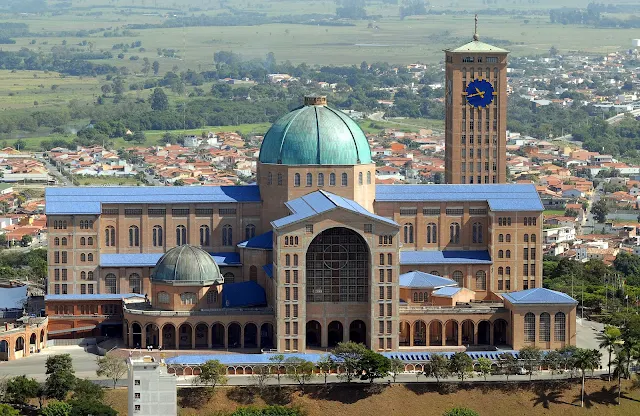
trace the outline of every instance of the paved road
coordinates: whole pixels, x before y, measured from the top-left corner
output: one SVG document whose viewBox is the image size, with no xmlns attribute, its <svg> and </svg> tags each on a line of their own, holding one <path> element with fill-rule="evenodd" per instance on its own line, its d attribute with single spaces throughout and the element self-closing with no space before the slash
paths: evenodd
<svg viewBox="0 0 640 416">
<path fill-rule="evenodd" d="M 43 163 L 48 170 L 51 176 L 57 179 L 59 185 L 66 186 L 73 186 L 70 180 L 59 172 L 56 167 L 51 164 L 47 158 L 43 157 L 38 157 L 39 161 Z"/>
</svg>

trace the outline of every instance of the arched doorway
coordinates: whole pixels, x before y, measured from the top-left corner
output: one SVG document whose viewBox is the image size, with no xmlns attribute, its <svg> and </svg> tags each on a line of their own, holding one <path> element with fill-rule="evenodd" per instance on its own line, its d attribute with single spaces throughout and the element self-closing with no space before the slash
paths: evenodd
<svg viewBox="0 0 640 416">
<path fill-rule="evenodd" d="M 482 321 L 478 323 L 478 344 L 481 345 L 490 345 L 490 331 L 491 329 L 489 321 Z"/>
<path fill-rule="evenodd" d="M 349 333 L 349 340 L 356 343 L 365 344 L 366 346 L 366 324 L 361 320 L 355 320 L 350 324 Z"/>
<path fill-rule="evenodd" d="M 258 348 L 257 330 L 257 326 L 253 323 L 247 323 L 244 328 L 244 348 Z"/>
<path fill-rule="evenodd" d="M 463 345 L 471 345 L 475 344 L 474 334 L 474 330 L 475 326 L 473 322 L 474 321 L 466 320 L 462 322 L 462 341 Z"/>
<path fill-rule="evenodd" d="M 213 324 L 211 329 L 212 343 L 212 348 L 224 348 L 225 344 L 224 339 L 225 341 L 225 329 L 223 324 L 219 323 Z"/>
<path fill-rule="evenodd" d="M 14 354 L 16 358 L 21 358 L 24 356 L 25 342 L 25 341 L 23 337 L 18 337 L 15 342 L 15 347 Z"/>
<path fill-rule="evenodd" d="M 263 323 L 261 326 L 260 332 L 261 348 L 266 350 L 274 348 L 273 335 L 274 332 L 272 323 Z"/>
<path fill-rule="evenodd" d="M 411 327 L 410 323 L 405 321 L 401 321 L 400 323 L 399 330 L 399 345 L 402 346 L 410 346 L 411 334 Z"/>
<path fill-rule="evenodd" d="M 0 340 L 0 361 L 8 361 L 9 359 L 9 345 L 8 341 L 4 340 Z"/>
<path fill-rule="evenodd" d="M 430 346 L 443 346 L 442 331 L 442 322 L 435 320 L 430 322 L 429 328 L 429 332 Z"/>
<path fill-rule="evenodd" d="M 342 323 L 338 321 L 331 321 L 328 326 L 328 347 L 330 348 L 334 347 L 339 343 L 343 341 L 344 333 L 344 329 Z"/>
<path fill-rule="evenodd" d="M 321 326 L 319 322 L 314 320 L 312 320 L 306 323 L 306 346 L 309 348 L 319 348 L 321 345 Z"/>
<path fill-rule="evenodd" d="M 458 346 L 458 322 L 453 320 L 445 322 L 445 345 L 452 346 Z"/>
<path fill-rule="evenodd" d="M 157 348 L 159 344 L 158 345 L 159 337 L 159 327 L 155 324 L 147 324 L 145 328 L 145 338 L 147 347 L 152 347 Z"/>
<path fill-rule="evenodd" d="M 241 348 L 241 326 L 237 323 L 233 323 L 228 326 L 228 348 Z"/>
<path fill-rule="evenodd" d="M 200 349 L 204 349 L 208 348 L 208 338 L 209 340 L 208 331 L 209 329 L 207 324 L 203 323 L 196 324 L 195 333 L 195 347 Z"/>
<path fill-rule="evenodd" d="M 419 320 L 414 323 L 413 328 L 413 346 L 427 346 L 427 333 L 426 324 L 423 320 Z"/>
<path fill-rule="evenodd" d="M 165 324 L 162 329 L 162 348 L 169 350 L 176 349 L 176 332 L 174 324 Z"/>
<path fill-rule="evenodd" d="M 37 344 L 37 335 L 34 333 L 32 333 L 30 337 L 30 349 L 32 349 L 36 352 L 38 348 L 36 344 Z"/>
<path fill-rule="evenodd" d="M 192 332 L 192 328 L 190 324 L 185 323 L 179 326 L 179 349 L 192 349 L 192 341 L 193 337 Z"/>
<path fill-rule="evenodd" d="M 307 298 L 307 303 L 322 302 L 367 302 L 369 290 L 369 249 L 364 239 L 356 232 L 346 228 L 338 227 L 326 230 L 315 237 L 309 246 L 306 256 Z"/>
<path fill-rule="evenodd" d="M 45 331 L 46 330 L 42 329 L 40 335 L 40 348 L 43 349 L 45 348 Z"/>
<path fill-rule="evenodd" d="M 137 323 L 133 323 L 131 326 L 132 336 L 132 346 L 129 347 L 131 348 L 141 348 L 142 332 L 141 325 Z"/>
<path fill-rule="evenodd" d="M 507 322 L 503 319 L 497 319 L 494 323 L 494 345 L 499 346 L 506 345 L 508 344 L 507 337 Z"/>
</svg>

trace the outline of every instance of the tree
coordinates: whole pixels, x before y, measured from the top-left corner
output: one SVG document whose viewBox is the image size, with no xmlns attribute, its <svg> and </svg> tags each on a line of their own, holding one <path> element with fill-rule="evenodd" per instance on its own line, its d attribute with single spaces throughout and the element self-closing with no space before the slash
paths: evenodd
<svg viewBox="0 0 640 416">
<path fill-rule="evenodd" d="M 9 405 L 7 404 L 0 404 L 0 416 L 20 416 L 20 412 Z"/>
<path fill-rule="evenodd" d="M 560 353 L 556 350 L 552 350 L 547 352 L 544 356 L 543 361 L 544 365 L 550 370 L 552 375 L 555 373 L 561 373 L 562 366 L 563 362 L 563 359 Z"/>
<path fill-rule="evenodd" d="M 24 195 L 20 194 L 19 194 L 16 199 L 19 207 L 23 207 L 22 206 L 27 200 L 27 199 Z"/>
<path fill-rule="evenodd" d="M 620 329 L 614 326 L 606 326 L 604 330 L 595 337 L 599 343 L 599 348 L 606 348 L 608 352 L 608 376 L 610 382 L 611 380 L 611 365 L 612 355 L 616 347 L 622 344 L 622 334 Z"/>
<path fill-rule="evenodd" d="M 255 367 L 251 378 L 256 385 L 260 391 L 263 391 L 269 379 L 273 377 L 268 366 L 259 366 Z"/>
<path fill-rule="evenodd" d="M 471 409 L 467 408 L 460 407 L 456 407 L 449 410 L 444 413 L 443 416 L 479 416 L 479 414 L 475 411 Z"/>
<path fill-rule="evenodd" d="M 155 76 L 157 76 L 159 72 L 159 69 L 160 65 L 158 61 L 154 61 L 152 64 L 152 69 Z"/>
<path fill-rule="evenodd" d="M 46 373 L 48 376 L 45 383 L 45 389 L 47 397 L 56 399 L 60 401 L 64 401 L 69 391 L 73 389 L 76 379 L 72 363 L 72 357 L 68 354 L 57 355 L 49 356 L 46 361 Z"/>
<path fill-rule="evenodd" d="M 609 369 L 612 363 L 614 366 L 614 375 L 618 380 L 618 391 L 617 404 L 620 405 L 621 387 L 621 382 L 622 378 L 627 378 L 631 375 L 628 369 L 630 358 L 625 350 L 618 345 L 617 345 L 615 349 L 616 356 L 613 362 L 609 361 Z"/>
<path fill-rule="evenodd" d="M 598 223 L 605 223 L 606 217 L 609 212 L 609 210 L 605 200 L 601 199 L 592 205 L 591 212 L 595 218 Z"/>
<path fill-rule="evenodd" d="M 519 366 L 518 361 L 512 354 L 508 353 L 502 353 L 499 357 L 498 365 L 501 369 L 501 370 L 506 376 L 507 382 L 510 374 L 517 372 Z"/>
<path fill-rule="evenodd" d="M 431 376 L 435 377 L 438 384 L 440 383 L 440 379 L 448 377 L 451 374 L 449 365 L 448 360 L 444 355 L 438 354 L 431 354 L 430 360 L 429 364 L 425 368 L 425 376 Z"/>
<path fill-rule="evenodd" d="M 485 382 L 487 379 L 487 375 L 491 374 L 492 365 L 492 361 L 489 359 L 484 357 L 480 357 L 477 361 L 479 373 L 480 372 L 484 378 Z"/>
<path fill-rule="evenodd" d="M 335 362 L 331 356 L 327 354 L 320 357 L 316 364 L 322 373 L 324 378 L 324 384 L 327 385 L 327 378 L 331 371 L 335 366 Z"/>
<path fill-rule="evenodd" d="M 154 89 L 154 90 L 150 98 L 151 108 L 155 111 L 164 111 L 168 109 L 169 105 L 167 96 L 162 87 L 158 87 Z"/>
<path fill-rule="evenodd" d="M 43 416 L 71 416 L 72 407 L 68 403 L 56 401 L 51 401 L 47 406 L 42 409 L 40 414 Z"/>
<path fill-rule="evenodd" d="M 33 240 L 33 237 L 30 235 L 26 234 L 22 236 L 21 241 L 21 242 L 23 246 L 27 246 L 31 244 Z"/>
<path fill-rule="evenodd" d="M 7 382 L 6 393 L 9 399 L 13 403 L 25 405 L 29 399 L 39 397 L 40 385 L 35 379 L 21 375 L 11 379 Z"/>
<path fill-rule="evenodd" d="M 73 391 L 73 399 L 84 400 L 96 400 L 101 401 L 104 397 L 104 390 L 100 385 L 96 384 L 91 381 L 87 379 L 82 379 L 76 378 L 76 379 Z"/>
<path fill-rule="evenodd" d="M 354 377 L 360 376 L 359 372 L 360 370 L 360 361 L 368 349 L 364 345 L 350 341 L 348 342 L 339 342 L 332 352 L 335 357 L 338 364 L 344 369 L 343 373 L 338 374 L 339 378 L 346 380 L 347 383 L 350 383 Z"/>
<path fill-rule="evenodd" d="M 287 359 L 286 358 L 285 362 L 287 370 L 287 377 L 298 383 L 301 387 L 303 391 L 305 386 L 313 377 L 313 372 L 315 367 L 313 363 L 298 357 L 291 357 Z"/>
<path fill-rule="evenodd" d="M 388 376 L 390 369 L 390 360 L 386 357 L 374 351 L 367 349 L 360 360 L 359 365 L 359 372 L 363 374 L 363 378 L 369 380 L 372 384 L 375 379 Z"/>
<path fill-rule="evenodd" d="M 601 354 L 598 350 L 594 349 L 585 349 L 579 348 L 575 350 L 574 359 L 574 363 L 575 367 L 581 371 L 582 378 L 581 393 L 581 407 L 584 407 L 585 381 L 586 373 L 588 370 L 592 371 L 600 366 L 600 362 Z"/>
<path fill-rule="evenodd" d="M 470 376 L 473 369 L 473 361 L 469 355 L 464 352 L 456 352 L 450 357 L 449 362 L 449 368 L 452 374 L 456 374 L 458 378 L 462 381 L 464 381 L 465 376 Z"/>
<path fill-rule="evenodd" d="M 145 135 L 144 131 L 136 131 L 132 136 L 131 142 L 132 140 L 134 143 L 141 144 L 145 143 L 146 139 L 146 135 Z"/>
<path fill-rule="evenodd" d="M 103 376 L 109 378 L 113 381 L 113 388 L 115 389 L 118 381 L 127 373 L 128 369 L 127 365 L 123 359 L 111 354 L 108 354 L 103 357 L 98 357 L 96 361 L 97 361 L 98 368 L 96 371 L 97 376 L 101 377 Z"/>
<path fill-rule="evenodd" d="M 218 385 L 225 385 L 228 380 L 226 374 L 227 369 L 225 365 L 216 360 L 208 360 L 200 366 L 200 374 L 195 379 L 193 383 L 207 386 L 214 388 Z"/>
<path fill-rule="evenodd" d="M 396 382 L 396 378 L 398 374 L 403 373 L 405 369 L 404 362 L 400 359 L 395 357 L 390 359 L 390 368 L 389 370 L 392 377 L 394 383 Z"/>
<path fill-rule="evenodd" d="M 6 247 L 7 243 L 7 236 L 5 234 L 1 234 L 3 235 L 0 235 L 0 246 L 5 247 Z M 7 211 L 3 212 L 6 213 L 6 212 Z"/>
<path fill-rule="evenodd" d="M 572 217 L 574 218 L 579 216 L 579 212 L 577 210 L 573 209 L 566 209 L 564 215 L 564 216 L 568 217 Z"/>
<path fill-rule="evenodd" d="M 71 407 L 71 411 L 70 416 L 85 416 L 89 415 L 100 416 L 117 416 L 118 412 L 109 406 L 102 403 L 96 400 L 83 400 L 73 399 L 68 402 Z"/>
<path fill-rule="evenodd" d="M 279 389 L 281 386 L 281 368 L 285 360 L 285 356 L 282 354 L 276 354 L 268 358 L 270 362 L 276 365 L 276 376 Z"/>
<path fill-rule="evenodd" d="M 537 371 L 539 367 L 542 360 L 542 352 L 540 348 L 533 346 L 526 346 L 521 349 L 519 353 L 519 358 L 523 361 L 524 367 L 529 375 L 531 381 L 533 373 Z"/>
</svg>

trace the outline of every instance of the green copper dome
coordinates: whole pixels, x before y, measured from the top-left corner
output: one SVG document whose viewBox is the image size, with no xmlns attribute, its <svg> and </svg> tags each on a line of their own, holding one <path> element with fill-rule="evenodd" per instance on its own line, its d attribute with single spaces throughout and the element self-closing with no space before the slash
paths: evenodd
<svg viewBox="0 0 640 416">
<path fill-rule="evenodd" d="M 356 122 L 340 111 L 326 106 L 326 99 L 322 97 L 305 97 L 305 106 L 296 109 L 282 117 L 274 123 L 265 136 L 261 146 L 259 159 L 261 163 L 292 165 L 351 165 L 372 163 L 370 148 L 366 136 Z"/>
<path fill-rule="evenodd" d="M 224 282 L 218 266 L 210 254 L 200 248 L 188 245 L 183 245 L 171 249 L 164 254 L 157 263 L 152 273 L 152 280 L 156 282 L 168 283 L 176 285 L 208 285 Z"/>
</svg>

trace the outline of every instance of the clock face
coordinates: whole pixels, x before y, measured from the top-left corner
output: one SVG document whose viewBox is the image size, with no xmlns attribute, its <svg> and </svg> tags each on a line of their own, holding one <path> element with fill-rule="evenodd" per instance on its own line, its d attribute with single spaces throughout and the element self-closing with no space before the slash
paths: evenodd
<svg viewBox="0 0 640 416">
<path fill-rule="evenodd" d="M 475 79 L 468 84 L 466 91 L 466 98 L 469 104 L 474 107 L 485 107 L 490 104 L 493 100 L 495 91 L 493 85 L 488 81 Z"/>
</svg>

